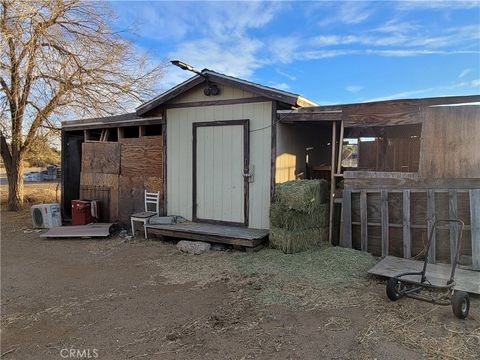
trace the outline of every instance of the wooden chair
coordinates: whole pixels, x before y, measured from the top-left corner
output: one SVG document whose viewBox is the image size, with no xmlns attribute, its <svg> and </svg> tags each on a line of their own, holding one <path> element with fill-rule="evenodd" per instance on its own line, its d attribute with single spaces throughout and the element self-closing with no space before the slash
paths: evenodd
<svg viewBox="0 0 480 360">
<path fill-rule="evenodd" d="M 154 216 L 159 214 L 159 210 L 160 194 L 159 192 L 147 192 L 145 189 L 145 211 L 143 212 L 135 213 L 131 215 L 131 219 L 132 235 L 136 234 L 135 233 L 134 223 L 135 221 L 143 223 L 145 238 L 147 240 L 147 233 L 146 226 L 148 219 Z M 149 205 L 154 205 L 155 211 L 149 210 Z"/>
</svg>

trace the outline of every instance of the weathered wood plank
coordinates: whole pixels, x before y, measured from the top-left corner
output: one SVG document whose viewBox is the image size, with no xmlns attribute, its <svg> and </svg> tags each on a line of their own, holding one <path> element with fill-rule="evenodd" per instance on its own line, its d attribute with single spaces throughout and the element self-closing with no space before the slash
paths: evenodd
<svg viewBox="0 0 480 360">
<path fill-rule="evenodd" d="M 351 202 L 351 190 L 345 189 L 342 196 L 342 203 L 343 225 L 343 233 L 341 245 L 347 248 L 352 248 L 352 233 Z"/>
<path fill-rule="evenodd" d="M 344 131 L 344 122 L 342 121 L 341 120 L 340 129 L 339 147 L 338 162 L 336 176 L 341 176 L 341 166 L 343 155 L 343 151 Z"/>
<path fill-rule="evenodd" d="M 345 171 L 343 175 L 345 180 L 345 188 L 360 189 L 387 189 L 389 190 L 402 189 L 475 189 L 480 188 L 480 178 L 475 178 L 468 179 L 466 178 L 452 178 L 446 179 L 420 178 L 418 174 L 414 173 L 388 172 L 356 171 Z"/>
<path fill-rule="evenodd" d="M 335 182 L 335 176 L 336 154 L 336 123 L 332 121 L 332 128 L 331 151 L 331 172 L 330 181 L 331 179 L 330 188 L 330 196 L 329 219 L 329 236 L 328 238 L 330 243 L 332 243 L 333 229 L 333 218 L 334 204 Z"/>
<path fill-rule="evenodd" d="M 480 270 L 480 189 L 476 189 L 474 190 L 470 190 L 470 203 L 471 225 L 471 235 L 472 257 L 472 268 L 475 270 Z"/>
<path fill-rule="evenodd" d="M 410 201 L 411 197 L 410 194 L 410 190 L 404 190 L 403 193 L 403 238 L 404 258 L 411 258 L 411 226 Z"/>
<path fill-rule="evenodd" d="M 433 226 L 436 219 L 435 202 L 435 191 L 432 189 L 427 189 L 427 221 L 428 235 L 429 237 Z M 428 254 L 428 259 L 429 263 L 436 263 L 436 231 L 433 231 L 431 239 L 431 243 Z"/>
<path fill-rule="evenodd" d="M 360 194 L 360 206 L 361 228 L 361 250 L 364 251 L 368 251 L 368 234 L 367 207 L 367 194 L 365 190 L 362 190 Z"/>
<path fill-rule="evenodd" d="M 449 223 L 450 253 L 450 262 L 452 263 L 456 254 L 458 233 L 459 228 L 459 224 L 455 222 Z M 458 198 L 456 190 L 449 190 L 449 218 L 454 219 L 458 218 Z"/>
<path fill-rule="evenodd" d="M 422 271 L 423 262 L 409 259 L 405 259 L 389 256 L 379 262 L 367 272 L 380 276 L 392 277 L 405 272 L 418 271 Z M 480 294 L 480 283 L 478 280 L 478 272 L 457 268 L 455 274 L 455 289 L 472 293 Z M 447 282 L 450 276 L 451 267 L 447 264 L 429 264 L 427 267 L 427 271 L 426 275 L 428 280 L 435 285 L 446 285 Z M 407 279 L 419 281 L 419 276 L 407 278 Z"/>
<path fill-rule="evenodd" d="M 381 222 L 382 226 L 381 230 L 382 244 L 382 257 L 388 256 L 389 252 L 389 228 L 388 223 L 389 225 L 388 212 L 388 194 L 387 190 L 381 190 Z"/>
<path fill-rule="evenodd" d="M 478 138 L 480 131 L 480 106 L 472 105 L 470 106 L 442 107 L 430 108 L 426 109 L 426 118 L 424 124 L 422 137 L 426 141 L 423 141 L 421 150 L 422 156 L 419 172 L 420 176 L 424 178 L 467 178 L 476 179 L 480 178 L 480 156 Z M 451 151 L 454 147 L 455 151 Z"/>
</svg>

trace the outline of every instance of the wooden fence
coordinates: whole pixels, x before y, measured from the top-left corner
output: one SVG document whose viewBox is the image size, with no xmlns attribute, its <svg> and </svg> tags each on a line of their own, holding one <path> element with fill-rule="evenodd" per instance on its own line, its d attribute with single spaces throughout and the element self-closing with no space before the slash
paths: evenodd
<svg viewBox="0 0 480 360">
<path fill-rule="evenodd" d="M 436 219 L 459 218 L 463 220 L 465 224 L 461 246 L 461 255 L 468 258 L 471 256 L 471 264 L 473 269 L 480 270 L 480 189 L 450 189 L 446 190 L 432 189 L 379 190 L 373 189 L 345 189 L 343 193 L 342 208 L 342 227 L 343 231 L 340 244 L 345 247 L 354 248 L 381 256 L 394 255 L 409 258 L 421 255 L 426 243 L 428 235 Z M 428 256 L 429 262 L 448 261 L 452 258 L 457 245 L 458 224 L 453 223 L 446 225 L 438 226 L 432 237 L 432 243 Z"/>
</svg>

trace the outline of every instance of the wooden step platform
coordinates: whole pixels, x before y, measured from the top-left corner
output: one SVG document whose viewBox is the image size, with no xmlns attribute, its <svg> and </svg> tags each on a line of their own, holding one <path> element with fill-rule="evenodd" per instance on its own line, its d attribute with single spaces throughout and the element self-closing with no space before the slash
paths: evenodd
<svg viewBox="0 0 480 360">
<path fill-rule="evenodd" d="M 368 271 L 371 274 L 388 277 L 392 277 L 401 273 L 421 271 L 423 266 L 423 261 L 419 261 L 395 257 L 391 256 L 387 256 Z M 455 274 L 455 289 L 480 295 L 480 272 L 461 268 L 457 268 Z M 449 264 L 428 264 L 426 275 L 428 280 L 435 285 L 445 285 L 450 277 L 451 267 Z M 419 281 L 419 276 L 408 276 L 404 278 L 411 280 Z"/>
<path fill-rule="evenodd" d="M 255 248 L 264 242 L 269 234 L 268 230 L 245 228 L 244 227 L 230 226 L 191 222 L 185 222 L 172 225 L 147 225 L 147 234 L 153 234 L 170 237 L 192 240 L 221 243 L 242 246 L 249 248 Z"/>
</svg>

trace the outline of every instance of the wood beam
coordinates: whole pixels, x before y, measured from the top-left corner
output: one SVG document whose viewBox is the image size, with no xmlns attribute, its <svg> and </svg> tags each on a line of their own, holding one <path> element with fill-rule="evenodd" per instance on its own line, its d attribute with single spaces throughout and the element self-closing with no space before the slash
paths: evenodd
<svg viewBox="0 0 480 360">
<path fill-rule="evenodd" d="M 403 193 L 403 240 L 404 258 L 411 258 L 411 212 L 410 208 L 411 204 L 410 203 L 411 195 L 410 190 L 404 190 Z"/>
<path fill-rule="evenodd" d="M 332 124 L 331 154 L 331 172 L 330 181 L 331 179 L 330 187 L 330 191 L 329 224 L 329 236 L 328 238 L 330 243 L 332 243 L 333 229 L 333 217 L 334 205 L 335 181 L 335 176 L 336 154 L 335 152 L 336 148 L 336 124 L 334 121 Z"/>
<path fill-rule="evenodd" d="M 389 227 L 388 204 L 388 190 L 381 190 L 381 221 L 382 227 L 381 226 L 382 249 L 382 256 L 385 257 L 389 255 Z"/>
<path fill-rule="evenodd" d="M 428 235 L 429 237 L 433 226 L 436 219 L 435 206 L 435 189 L 427 189 L 427 215 Z M 431 243 L 428 254 L 428 259 L 429 263 L 436 263 L 436 231 L 433 231 L 431 241 Z"/>
</svg>

